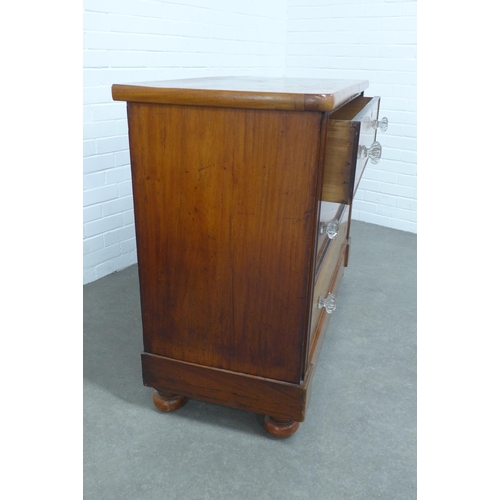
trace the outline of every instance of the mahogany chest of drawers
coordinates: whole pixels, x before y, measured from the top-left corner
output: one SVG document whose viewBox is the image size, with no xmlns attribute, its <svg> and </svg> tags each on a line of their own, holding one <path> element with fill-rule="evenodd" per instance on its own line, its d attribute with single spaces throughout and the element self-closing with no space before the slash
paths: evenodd
<svg viewBox="0 0 500 500">
<path fill-rule="evenodd" d="M 377 128 L 385 128 L 386 123 L 378 120 L 379 98 L 364 97 L 367 81 L 227 77 L 165 81 L 128 85 L 112 85 L 113 99 L 127 102 L 127 106 L 144 343 L 142 362 L 144 384 L 155 389 L 154 402 L 162 411 L 174 411 L 190 398 L 231 406 L 265 415 L 265 427 L 272 435 L 285 436 L 292 434 L 304 420 L 318 358 L 348 257 L 351 204 L 368 157 L 377 162 L 381 150 L 376 138 Z"/>
</svg>

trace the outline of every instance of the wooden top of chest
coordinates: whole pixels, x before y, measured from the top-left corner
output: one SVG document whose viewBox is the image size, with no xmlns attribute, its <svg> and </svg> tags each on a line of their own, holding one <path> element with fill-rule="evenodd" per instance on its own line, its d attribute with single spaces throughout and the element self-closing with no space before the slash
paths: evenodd
<svg viewBox="0 0 500 500">
<path fill-rule="evenodd" d="M 114 100 L 119 101 L 172 104 L 240 108 L 309 111 L 334 111 L 368 88 L 368 81 L 358 80 L 257 77 L 206 77 L 200 78 L 147 82 L 131 84 L 116 84 L 112 86 L 112 95 Z"/>
</svg>

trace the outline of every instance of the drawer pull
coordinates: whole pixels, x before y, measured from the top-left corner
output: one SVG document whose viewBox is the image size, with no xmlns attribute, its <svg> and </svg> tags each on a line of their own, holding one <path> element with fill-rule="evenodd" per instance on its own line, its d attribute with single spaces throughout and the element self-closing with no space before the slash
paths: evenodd
<svg viewBox="0 0 500 500">
<path fill-rule="evenodd" d="M 335 298 L 333 294 L 328 294 L 327 298 L 325 300 L 324 298 L 320 296 L 318 302 L 318 308 L 320 309 L 324 307 L 325 308 L 327 313 L 332 314 L 336 309 L 336 302 Z"/>
<path fill-rule="evenodd" d="M 328 233 L 327 234 L 327 236 L 332 240 L 333 240 L 338 236 L 339 226 L 338 222 L 334 220 L 331 221 L 327 223 L 321 222 L 320 229 L 320 234 Z"/>
<path fill-rule="evenodd" d="M 381 144 L 376 140 L 369 149 L 365 146 L 361 146 L 359 149 L 359 156 L 366 158 L 366 157 L 370 158 L 371 162 L 375 164 L 380 160 L 382 153 L 382 149 Z"/>
<path fill-rule="evenodd" d="M 388 128 L 388 121 L 387 117 L 385 117 L 380 120 L 374 120 L 372 124 L 373 128 L 375 129 L 379 129 L 383 132 L 387 132 L 386 131 Z"/>
</svg>

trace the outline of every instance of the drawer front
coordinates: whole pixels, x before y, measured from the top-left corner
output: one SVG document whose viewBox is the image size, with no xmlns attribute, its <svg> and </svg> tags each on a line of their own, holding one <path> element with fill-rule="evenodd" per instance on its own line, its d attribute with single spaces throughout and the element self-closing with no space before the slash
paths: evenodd
<svg viewBox="0 0 500 500">
<path fill-rule="evenodd" d="M 375 157 L 377 153 L 377 146 L 370 150 L 376 143 L 376 125 L 378 118 L 380 98 L 376 97 L 371 98 L 360 96 L 330 115 L 327 132 L 324 167 L 324 175 L 322 195 L 322 201 L 342 203 L 352 203 L 358 184 L 370 155 Z"/>
<path fill-rule="evenodd" d="M 315 355 L 315 351 L 320 347 L 333 312 L 332 310 L 325 307 L 319 308 L 319 297 L 327 298 L 332 296 L 336 299 L 345 270 L 344 263 L 346 244 L 344 243 L 340 249 L 340 253 L 335 265 L 332 265 L 331 272 L 328 276 L 330 280 L 325 280 L 327 284 L 326 290 L 321 294 L 315 292 L 315 302 L 313 302 L 313 319 L 311 325 L 310 336 L 308 350 L 308 365 L 310 365 Z M 335 262 L 332 258 L 331 265 Z"/>
<path fill-rule="evenodd" d="M 348 215 L 349 211 L 347 205 L 342 205 L 336 215 L 338 222 L 338 229 L 337 236 L 333 239 L 327 238 L 326 247 L 322 255 L 319 256 L 316 271 L 316 276 L 311 315 L 311 333 L 314 337 L 314 333 L 317 329 L 318 323 L 325 311 L 331 309 L 328 307 L 319 307 L 321 299 L 327 299 L 333 288 L 333 281 L 338 266 L 344 267 L 343 255 L 345 250 L 348 227 Z M 314 342 L 314 338 L 310 339 Z"/>
<path fill-rule="evenodd" d="M 331 243 L 338 245 L 338 241 L 341 237 L 342 228 L 341 227 L 342 222 L 349 208 L 344 205 L 339 203 L 321 202 L 320 211 L 320 220 L 317 232 L 317 243 L 316 274 L 318 272 L 326 252 L 328 245 Z"/>
</svg>

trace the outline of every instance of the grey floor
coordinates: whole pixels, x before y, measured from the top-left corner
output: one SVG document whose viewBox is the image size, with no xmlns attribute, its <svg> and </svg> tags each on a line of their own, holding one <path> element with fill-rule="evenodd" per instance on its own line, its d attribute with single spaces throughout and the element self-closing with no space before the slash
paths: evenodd
<svg viewBox="0 0 500 500">
<path fill-rule="evenodd" d="M 175 413 L 165 414 L 156 410 L 151 400 L 152 390 L 142 385 L 140 359 L 142 345 L 137 267 L 134 266 L 84 286 L 84 499 L 137 500 L 177 499 L 190 500 L 302 499 L 321 500 L 367 499 L 403 500 L 416 498 L 416 235 L 353 220 L 351 257 L 338 297 L 338 305 L 331 322 L 316 371 L 307 417 L 295 435 L 284 440 L 270 437 L 263 428 L 263 416 L 192 400 Z"/>
</svg>

